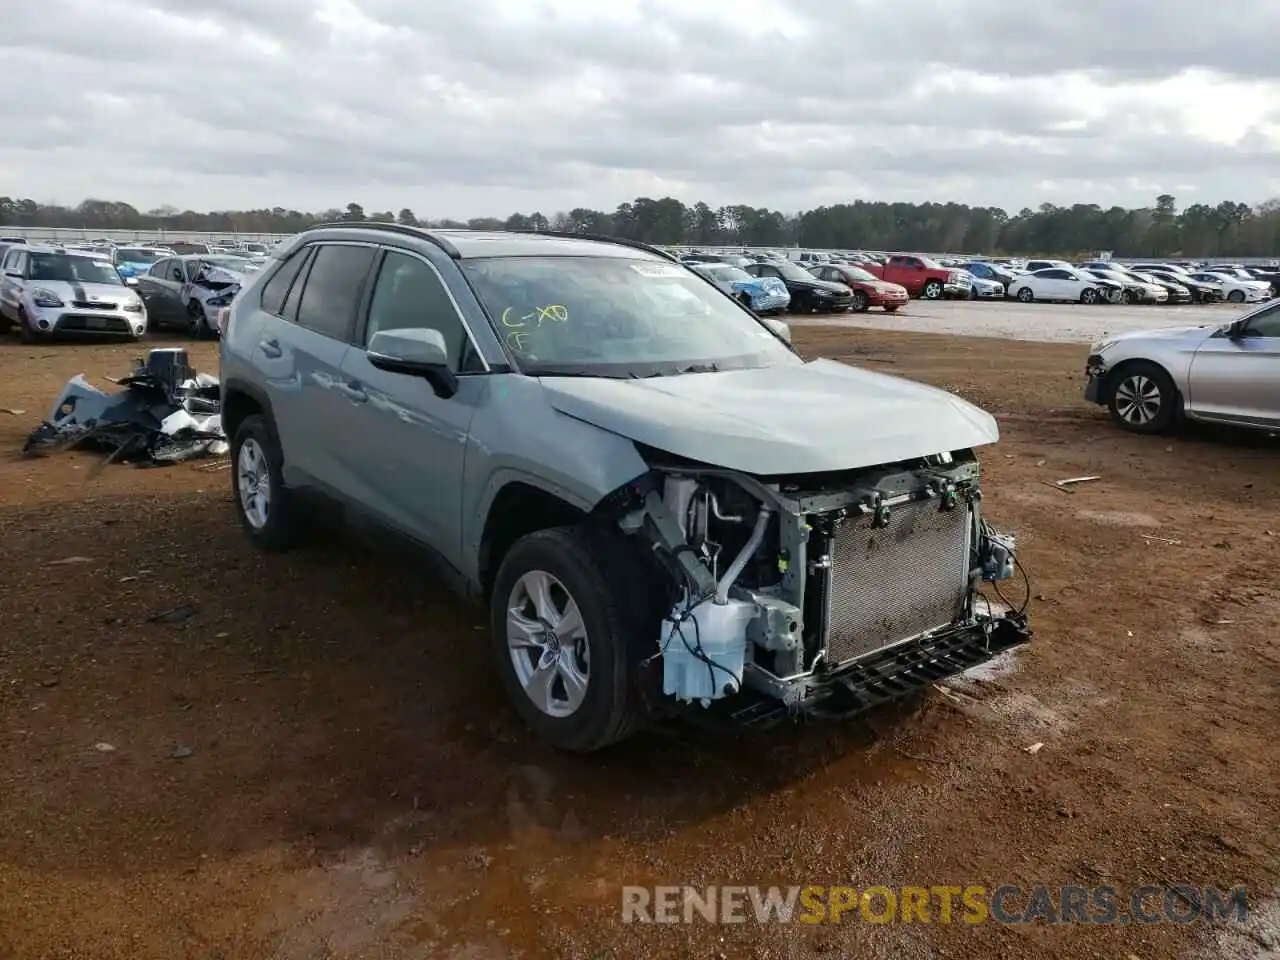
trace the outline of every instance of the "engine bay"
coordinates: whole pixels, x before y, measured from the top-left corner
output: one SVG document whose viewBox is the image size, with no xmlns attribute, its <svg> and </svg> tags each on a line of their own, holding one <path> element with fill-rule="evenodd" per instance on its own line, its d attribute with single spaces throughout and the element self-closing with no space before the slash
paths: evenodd
<svg viewBox="0 0 1280 960">
<path fill-rule="evenodd" d="M 842 678 L 872 671 L 868 683 L 884 685 L 908 667 L 918 675 L 926 663 L 949 669 L 958 654 L 934 652 L 922 662 L 917 655 L 938 638 L 953 638 L 969 658 L 988 659 L 983 651 L 1027 639 L 1020 611 L 998 614 L 978 587 L 1010 578 L 1018 569 L 1013 538 L 994 532 L 981 517 L 977 458 L 968 450 L 846 473 L 762 478 L 688 464 L 657 465 L 643 506 L 622 519 L 623 530 L 646 535 L 672 572 L 678 597 L 661 625 L 658 647 L 663 669 L 663 693 L 678 702 L 703 705 L 749 691 L 794 710 L 803 709 Z M 1010 617 L 1015 634 L 990 644 L 993 630 Z"/>
</svg>

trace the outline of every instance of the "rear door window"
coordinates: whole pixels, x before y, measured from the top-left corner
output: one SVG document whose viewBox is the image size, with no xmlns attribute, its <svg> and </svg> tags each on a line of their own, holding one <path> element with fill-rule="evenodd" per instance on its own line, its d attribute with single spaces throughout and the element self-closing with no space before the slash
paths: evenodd
<svg viewBox="0 0 1280 960">
<path fill-rule="evenodd" d="M 296 323 L 333 339 L 351 340 L 357 311 L 376 252 L 375 247 L 346 244 L 325 244 L 318 247 L 299 302 Z"/>
</svg>

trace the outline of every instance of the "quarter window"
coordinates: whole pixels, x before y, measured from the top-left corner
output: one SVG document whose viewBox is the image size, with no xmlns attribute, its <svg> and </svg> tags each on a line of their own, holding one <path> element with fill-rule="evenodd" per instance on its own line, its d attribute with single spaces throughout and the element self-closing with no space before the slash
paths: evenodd
<svg viewBox="0 0 1280 960">
<path fill-rule="evenodd" d="M 309 253 L 309 248 L 304 248 L 291 256 L 264 285 L 261 301 L 262 310 L 272 314 L 282 315 L 285 300 Z"/>
<path fill-rule="evenodd" d="M 366 280 L 376 251 L 373 247 L 331 244 L 319 246 L 306 281 L 299 304 L 296 322 L 302 326 L 329 337 L 344 340 L 349 339 Z"/>
</svg>

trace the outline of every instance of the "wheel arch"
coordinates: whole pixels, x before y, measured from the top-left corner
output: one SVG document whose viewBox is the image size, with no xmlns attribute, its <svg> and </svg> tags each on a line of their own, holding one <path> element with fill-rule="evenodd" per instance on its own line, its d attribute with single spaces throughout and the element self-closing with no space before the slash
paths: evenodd
<svg viewBox="0 0 1280 960">
<path fill-rule="evenodd" d="M 257 414 L 265 415 L 269 419 L 273 419 L 273 413 L 269 397 L 256 385 L 238 379 L 223 382 L 220 408 L 223 433 L 230 440 L 247 417 Z"/>
<path fill-rule="evenodd" d="M 487 602 L 499 568 L 505 555 L 520 538 L 539 530 L 582 523 L 590 515 L 580 507 L 548 490 L 523 480 L 512 479 L 500 487 L 489 506 L 482 529 L 477 560 L 478 584 L 483 599 Z"/>
</svg>

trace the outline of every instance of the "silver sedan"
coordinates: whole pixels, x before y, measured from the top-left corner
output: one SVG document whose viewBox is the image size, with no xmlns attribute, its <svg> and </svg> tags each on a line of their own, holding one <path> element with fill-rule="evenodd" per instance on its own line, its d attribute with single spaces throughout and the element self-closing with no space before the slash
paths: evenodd
<svg viewBox="0 0 1280 960">
<path fill-rule="evenodd" d="M 1086 365 L 1085 399 L 1107 407 L 1116 423 L 1133 432 L 1156 433 L 1169 429 L 1182 418 L 1273 431 L 1280 429 L 1280 303 L 1270 302 L 1226 324 L 1192 326 L 1133 332 L 1106 338 L 1092 345 Z"/>
</svg>

